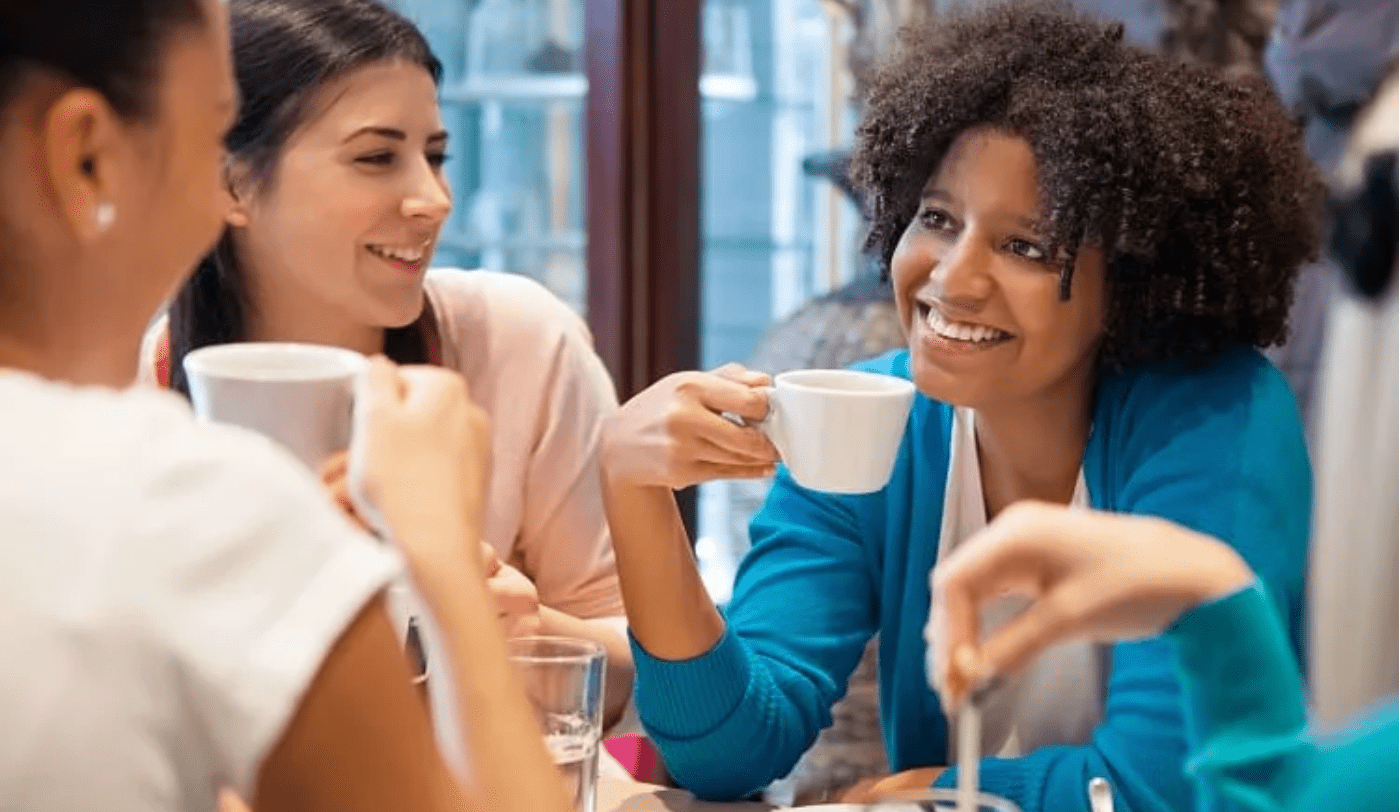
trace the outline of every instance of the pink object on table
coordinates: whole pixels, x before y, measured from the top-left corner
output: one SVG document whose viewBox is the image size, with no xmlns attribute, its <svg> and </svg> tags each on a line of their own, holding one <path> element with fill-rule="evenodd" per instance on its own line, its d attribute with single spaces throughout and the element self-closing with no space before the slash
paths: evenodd
<svg viewBox="0 0 1400 812">
<path fill-rule="evenodd" d="M 606 749 L 627 771 L 635 780 L 648 783 L 660 783 L 664 778 L 664 772 L 659 755 L 655 748 L 643 735 L 626 735 L 609 738 L 603 743 Z"/>
</svg>

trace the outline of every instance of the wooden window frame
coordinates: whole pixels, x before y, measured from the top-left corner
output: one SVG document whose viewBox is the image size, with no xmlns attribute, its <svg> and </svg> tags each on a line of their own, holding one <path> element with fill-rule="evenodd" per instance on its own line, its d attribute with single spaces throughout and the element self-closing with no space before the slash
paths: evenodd
<svg viewBox="0 0 1400 812">
<path fill-rule="evenodd" d="M 672 372 L 699 367 L 701 227 L 700 200 L 701 113 L 699 87 L 701 64 L 701 0 L 585 0 L 585 70 L 589 85 L 585 108 L 588 317 L 598 351 L 624 400 Z M 683 517 L 693 536 L 695 513 L 694 492 L 679 493 Z"/>
</svg>

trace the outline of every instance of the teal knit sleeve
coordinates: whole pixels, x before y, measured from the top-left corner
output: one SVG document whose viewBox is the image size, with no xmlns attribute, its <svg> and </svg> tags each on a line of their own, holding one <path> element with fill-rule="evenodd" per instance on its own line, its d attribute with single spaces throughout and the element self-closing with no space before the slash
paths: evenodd
<svg viewBox="0 0 1400 812">
<path fill-rule="evenodd" d="M 1320 810 L 1344 809 L 1350 812 L 1391 812 L 1400 807 L 1400 769 L 1400 721 L 1393 698 L 1365 715 L 1337 735 L 1318 744 L 1319 758 L 1310 767 L 1303 791 L 1289 807 L 1290 812 L 1316 812 Z"/>
<path fill-rule="evenodd" d="M 747 796 L 787 773 L 830 720 L 830 707 L 840 696 L 876 626 L 878 605 L 874 581 L 858 528 L 861 502 L 879 497 L 834 497 L 804 490 L 781 469 L 766 504 L 751 526 L 753 546 L 737 574 L 734 597 L 726 612 L 727 631 L 712 651 L 684 663 L 657 660 L 633 643 L 637 671 L 635 708 L 677 782 L 705 800 L 731 800 Z"/>
<path fill-rule="evenodd" d="M 1242 592 L 1186 613 L 1166 635 L 1175 650 L 1183 687 L 1191 755 L 1185 770 L 1198 785 L 1198 809 L 1213 812 L 1312 812 L 1337 808 L 1354 812 L 1389 812 L 1397 808 L 1397 761 L 1400 757 L 1400 739 L 1394 702 L 1389 702 L 1332 739 L 1319 743 L 1308 736 L 1304 687 L 1286 638 L 1261 584 L 1256 584 Z"/>
<path fill-rule="evenodd" d="M 1184 770 L 1197 784 L 1197 809 L 1248 812 L 1281 812 L 1298 793 L 1301 780 L 1306 779 L 1317 754 L 1307 736 L 1304 688 L 1287 639 L 1262 585 L 1257 585 L 1184 614 L 1166 636 L 1175 651 L 1181 680 L 1191 755 Z"/>
</svg>

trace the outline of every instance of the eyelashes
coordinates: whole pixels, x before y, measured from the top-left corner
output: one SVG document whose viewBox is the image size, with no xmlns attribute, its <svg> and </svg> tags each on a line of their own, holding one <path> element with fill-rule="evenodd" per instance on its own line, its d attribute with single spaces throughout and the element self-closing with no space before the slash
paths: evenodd
<svg viewBox="0 0 1400 812">
<path fill-rule="evenodd" d="M 1005 240 L 1002 245 L 1002 250 L 1016 258 L 1039 264 L 1051 264 L 1052 258 L 1049 249 L 1035 240 L 1023 237 L 1012 237 Z M 922 211 L 916 216 L 923 229 L 949 237 L 955 236 L 959 229 L 955 220 L 945 209 L 931 208 Z"/>
<path fill-rule="evenodd" d="M 361 164 L 378 167 L 386 167 L 393 166 L 397 161 L 398 157 L 395 152 L 385 151 L 357 157 L 354 162 Z M 445 153 L 428 153 L 425 157 L 429 164 L 436 169 L 441 167 L 452 157 Z"/>
</svg>

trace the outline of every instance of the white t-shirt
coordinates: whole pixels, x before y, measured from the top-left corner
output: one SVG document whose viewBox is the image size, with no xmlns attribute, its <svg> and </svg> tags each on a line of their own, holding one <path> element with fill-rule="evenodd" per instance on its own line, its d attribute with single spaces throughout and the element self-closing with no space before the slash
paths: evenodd
<svg viewBox="0 0 1400 812">
<path fill-rule="evenodd" d="M 8 370 L 0 375 L 0 810 L 32 812 L 149 812 L 214 810 L 216 788 L 226 785 L 251 798 L 261 762 L 275 744 L 330 647 L 358 612 L 401 568 L 398 557 L 349 527 L 308 472 L 270 442 L 240 430 L 195 424 L 183 401 L 162 392 L 73 388 Z"/>
<path fill-rule="evenodd" d="M 1103 646 L 1073 640 L 1050 648 L 1019 674 L 1001 681 L 983 697 L 981 708 L 981 753 L 1011 759 L 1050 744 L 1086 744 L 1103 717 L 1105 656 Z M 986 526 L 986 511 L 977 451 L 974 411 L 957 407 L 950 445 L 950 459 L 938 553 L 938 560 Z M 1005 597 L 989 603 L 982 613 L 982 628 L 990 630 L 1001 626 L 1028 603 L 1019 597 Z M 1089 496 L 1081 467 L 1070 503 L 1071 507 L 1089 507 Z M 956 718 L 951 718 L 949 729 L 950 756 L 956 756 L 957 742 Z"/>
</svg>

